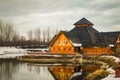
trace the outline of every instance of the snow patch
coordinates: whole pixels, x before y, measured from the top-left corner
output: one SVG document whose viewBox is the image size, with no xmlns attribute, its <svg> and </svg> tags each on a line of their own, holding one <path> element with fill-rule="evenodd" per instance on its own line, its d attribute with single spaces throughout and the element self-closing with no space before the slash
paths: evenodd
<svg viewBox="0 0 120 80">
<path fill-rule="evenodd" d="M 110 74 L 106 77 L 101 80 L 120 80 L 120 78 L 116 78 L 115 75 L 115 71 L 111 68 L 110 68 L 106 70 L 110 72 Z"/>
<path fill-rule="evenodd" d="M 27 54 L 26 50 L 20 49 L 18 49 L 14 47 L 0 47 L 0 55 L 1 53 L 0 58 L 14 58 L 18 56 L 22 56 Z"/>
<path fill-rule="evenodd" d="M 77 47 L 81 47 L 83 45 L 80 43 L 73 43 L 70 39 L 70 41 L 73 45 L 73 46 Z"/>
<path fill-rule="evenodd" d="M 74 77 L 83 75 L 82 74 L 82 72 L 77 72 L 73 74 L 70 79 L 72 79 Z"/>
</svg>

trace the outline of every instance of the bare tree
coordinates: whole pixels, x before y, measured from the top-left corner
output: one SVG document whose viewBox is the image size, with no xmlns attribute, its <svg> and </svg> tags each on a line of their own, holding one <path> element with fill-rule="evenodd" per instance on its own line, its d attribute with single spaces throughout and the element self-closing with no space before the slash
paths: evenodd
<svg viewBox="0 0 120 80">
<path fill-rule="evenodd" d="M 41 41 L 41 32 L 39 28 L 38 27 L 35 31 L 34 36 L 35 34 L 35 40 L 37 41 Z"/>
<path fill-rule="evenodd" d="M 20 37 L 20 41 L 26 41 L 26 37 L 22 36 Z"/>
<path fill-rule="evenodd" d="M 46 33 L 44 29 L 43 31 L 43 38 L 42 42 L 46 42 Z"/>
<path fill-rule="evenodd" d="M 47 42 L 51 41 L 50 40 L 50 28 L 48 27 L 46 31 L 47 36 L 46 34 L 47 38 Z"/>
<path fill-rule="evenodd" d="M 11 41 L 12 39 L 16 34 L 16 33 L 13 28 L 13 25 L 8 23 L 6 23 L 5 26 L 4 30 L 5 29 L 4 33 L 5 31 L 4 35 L 5 33 L 4 38 L 5 36 L 5 41 Z"/>
<path fill-rule="evenodd" d="M 3 25 L 2 27 L 3 24 L 1 19 L 0 21 L 0 41 L 2 41 L 3 31 Z"/>
<path fill-rule="evenodd" d="M 27 34 L 28 36 L 28 40 L 32 41 L 33 39 L 33 32 L 31 30 L 27 32 L 29 33 Z"/>
<path fill-rule="evenodd" d="M 19 35 L 15 34 L 12 39 L 12 42 L 16 42 L 20 40 L 20 39 Z"/>
<path fill-rule="evenodd" d="M 16 33 L 16 31 L 13 24 L 6 22 L 2 22 L 4 21 L 0 20 L 0 40 L 4 41 L 8 41 L 7 42 L 14 40 L 12 39 L 15 35 L 19 35 Z"/>
</svg>

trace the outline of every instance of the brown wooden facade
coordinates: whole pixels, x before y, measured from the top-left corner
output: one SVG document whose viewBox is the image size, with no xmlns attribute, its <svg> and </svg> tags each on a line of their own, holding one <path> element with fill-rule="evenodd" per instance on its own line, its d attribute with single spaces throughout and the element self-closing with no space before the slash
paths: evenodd
<svg viewBox="0 0 120 80">
<path fill-rule="evenodd" d="M 104 48 L 99 47 L 95 47 L 87 48 L 88 47 L 84 48 L 81 50 L 84 54 L 88 54 L 91 55 L 92 54 L 99 55 L 103 54 L 102 55 L 106 54 L 110 54 L 111 53 L 111 49 L 108 47 L 102 47 Z"/>
<path fill-rule="evenodd" d="M 62 54 L 66 54 L 71 53 L 69 54 L 74 54 L 74 48 L 70 42 L 65 35 L 61 32 L 58 34 L 58 37 L 57 35 L 51 43 L 49 47 L 50 51 L 50 52 L 55 53 Z"/>
</svg>

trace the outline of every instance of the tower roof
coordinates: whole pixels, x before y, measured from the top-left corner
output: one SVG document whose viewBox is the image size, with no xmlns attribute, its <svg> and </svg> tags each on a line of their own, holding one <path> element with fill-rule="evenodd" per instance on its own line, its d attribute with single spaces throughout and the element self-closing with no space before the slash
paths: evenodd
<svg viewBox="0 0 120 80">
<path fill-rule="evenodd" d="M 88 47 L 95 46 L 93 45 L 97 42 L 97 38 L 95 34 L 96 34 L 100 33 L 95 29 L 91 27 L 86 27 L 82 26 L 80 27 L 76 27 L 69 31 L 70 32 L 62 31 L 67 38 L 73 43 L 81 44 L 79 43 L 81 43 L 83 47 L 88 46 L 86 47 L 90 46 Z"/>
<path fill-rule="evenodd" d="M 85 24 L 90 25 L 94 25 L 94 24 L 85 18 L 83 18 L 81 19 L 75 23 L 73 24 L 76 25 L 80 25 Z"/>
</svg>

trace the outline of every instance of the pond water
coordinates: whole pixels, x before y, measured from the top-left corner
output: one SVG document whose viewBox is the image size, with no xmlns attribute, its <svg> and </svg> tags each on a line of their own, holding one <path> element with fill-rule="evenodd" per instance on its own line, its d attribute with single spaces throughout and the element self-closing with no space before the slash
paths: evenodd
<svg viewBox="0 0 120 80">
<path fill-rule="evenodd" d="M 71 65 L 72 64 L 67 65 L 69 64 L 65 65 L 67 64 L 62 65 L 62 64 L 51 65 L 50 63 L 49 67 L 47 63 L 47 65 L 43 64 L 42 65 L 40 64 L 27 63 L 18 61 L 16 60 L 0 60 L 0 80 L 70 80 L 71 76 L 76 72 L 80 72 L 82 69 L 82 75 L 79 76 L 82 78 L 86 75 L 86 71 L 83 71 L 83 68 L 78 64 L 73 64 Z M 91 72 L 91 67 L 89 70 L 86 66 L 87 72 L 88 74 L 88 71 Z"/>
<path fill-rule="evenodd" d="M 18 62 L 20 61 L 6 60 L 0 60 L 0 80 L 54 80 L 54 79 L 48 69 L 48 67 L 36 66 L 32 65 L 28 65 L 28 63 Z"/>
<path fill-rule="evenodd" d="M 61 64 L 40 64 L 36 63 L 38 64 L 28 63 L 22 62 L 15 60 L 0 60 L 0 80 L 70 80 L 70 78 L 73 74 L 76 68 L 75 69 L 75 65 L 73 66 L 74 65 L 63 64 L 65 65 Z M 80 72 L 80 69 L 76 69 L 79 70 Z"/>
</svg>

